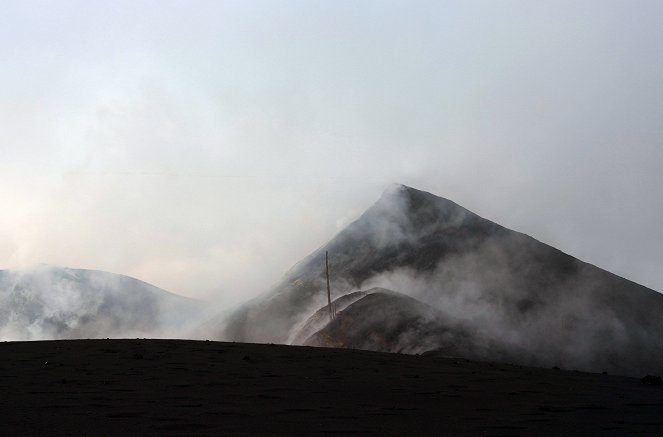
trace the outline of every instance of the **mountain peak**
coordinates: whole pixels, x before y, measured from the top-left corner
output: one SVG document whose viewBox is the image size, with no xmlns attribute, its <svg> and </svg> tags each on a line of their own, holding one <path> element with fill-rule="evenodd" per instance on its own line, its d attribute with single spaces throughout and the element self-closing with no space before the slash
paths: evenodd
<svg viewBox="0 0 663 437">
<path fill-rule="evenodd" d="M 382 193 L 382 197 L 387 196 L 399 195 L 402 192 L 406 190 L 411 188 L 405 185 L 398 183 L 390 183 Z"/>
<path fill-rule="evenodd" d="M 392 183 L 384 190 L 380 198 L 380 199 L 394 197 L 412 196 L 413 195 L 427 194 L 433 197 L 438 197 L 428 193 L 408 186 L 403 184 L 397 183 Z"/>
<path fill-rule="evenodd" d="M 417 210 L 428 205 L 435 205 L 437 210 L 442 213 L 445 210 L 462 210 L 469 213 L 465 208 L 446 198 L 435 195 L 429 192 L 413 188 L 402 184 L 394 183 L 387 187 L 376 204 L 380 204 L 385 202 L 392 203 L 396 200 L 404 202 L 404 206 L 411 210 Z"/>
<path fill-rule="evenodd" d="M 384 191 L 379 199 L 365 214 L 366 219 L 385 221 L 396 223 L 411 229 L 414 233 L 424 230 L 428 232 L 434 229 L 446 229 L 463 225 L 478 226 L 482 228 L 487 226 L 491 228 L 497 225 L 488 220 L 484 219 L 452 201 L 443 197 L 437 196 L 429 192 L 417 189 L 401 184 L 392 184 Z"/>
<path fill-rule="evenodd" d="M 484 359 L 495 360 L 502 359 L 527 365 L 553 366 L 560 363 L 583 370 L 607 370 L 626 374 L 661 371 L 663 360 L 662 321 L 663 301 L 660 294 L 584 263 L 554 248 L 483 218 L 447 199 L 400 184 L 389 187 L 375 204 L 331 240 L 292 269 L 271 292 L 239 309 L 224 327 L 224 339 L 257 342 L 284 342 L 303 325 L 316 308 L 323 308 L 319 319 L 328 325 L 328 330 L 319 332 L 331 334 L 346 321 L 353 321 L 351 332 L 343 333 L 344 345 L 383 350 L 407 350 L 426 337 L 427 347 L 449 338 L 447 334 L 459 333 L 458 340 L 442 348 L 471 356 L 481 352 Z M 364 297 L 339 312 L 339 318 L 329 325 L 325 309 L 327 284 L 324 271 L 328 252 L 332 296 L 344 296 L 374 287 L 381 287 L 401 292 L 435 309 L 444 316 L 441 324 L 437 324 L 420 305 L 409 305 L 407 299 L 395 299 L 382 295 Z M 392 343 L 363 341 L 375 337 L 385 339 L 391 335 L 403 334 L 404 344 L 394 349 Z M 413 316 L 395 318 L 403 308 L 411 308 Z M 469 329 L 453 330 L 448 320 L 460 323 Z"/>
</svg>

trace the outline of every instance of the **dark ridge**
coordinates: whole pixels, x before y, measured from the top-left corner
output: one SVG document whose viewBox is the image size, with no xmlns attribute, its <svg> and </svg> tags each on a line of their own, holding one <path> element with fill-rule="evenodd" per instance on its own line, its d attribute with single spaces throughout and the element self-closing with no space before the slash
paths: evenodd
<svg viewBox="0 0 663 437">
<path fill-rule="evenodd" d="M 272 290 L 237 310 L 220 338 L 248 341 L 286 342 L 288 332 L 299 320 L 302 313 L 316 301 L 323 284 L 323 271 L 318 267 L 324 264 L 325 251 L 329 251 L 332 270 L 334 278 L 342 278 L 345 285 L 334 294 L 343 294 L 360 287 L 363 282 L 379 273 L 402 266 L 411 266 L 424 271 L 433 269 L 439 260 L 448 254 L 460 252 L 464 246 L 478 244 L 481 240 L 503 228 L 474 214 L 450 201 L 403 185 L 397 185 L 385 191 L 379 200 L 356 220 L 338 234 L 328 243 L 294 266 Z M 254 317 L 263 318 L 263 312 L 272 313 L 264 315 L 269 322 L 263 325 L 254 323 Z"/>
<path fill-rule="evenodd" d="M 386 191 L 376 203 L 326 244 L 293 267 L 272 290 L 235 311 L 216 335 L 221 340 L 285 343 L 299 325 L 325 304 L 324 255 L 329 251 L 333 294 L 340 295 L 373 286 L 392 288 L 432 306 L 474 333 L 475 346 L 483 351 L 486 344 L 509 344 L 509 351 L 520 351 L 512 360 L 521 363 L 554 363 L 582 369 L 635 375 L 645 371 L 654 374 L 663 372 L 663 295 L 572 257 L 553 247 L 484 219 L 449 200 L 405 186 L 396 186 Z"/>
</svg>

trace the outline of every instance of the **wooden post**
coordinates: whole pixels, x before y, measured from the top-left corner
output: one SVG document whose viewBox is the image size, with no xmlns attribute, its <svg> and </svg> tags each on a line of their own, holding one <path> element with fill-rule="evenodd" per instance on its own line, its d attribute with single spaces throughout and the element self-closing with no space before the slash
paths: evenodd
<svg viewBox="0 0 663 437">
<path fill-rule="evenodd" d="M 333 318 L 331 299 L 330 285 L 329 268 L 328 257 L 328 253 L 326 250 L 326 278 L 327 284 L 328 304 L 330 320 L 330 322 Z"/>
</svg>

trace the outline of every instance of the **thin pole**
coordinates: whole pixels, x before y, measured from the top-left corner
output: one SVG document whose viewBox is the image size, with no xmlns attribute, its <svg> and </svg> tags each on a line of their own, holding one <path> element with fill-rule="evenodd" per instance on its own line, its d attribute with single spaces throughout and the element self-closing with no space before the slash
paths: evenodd
<svg viewBox="0 0 663 437">
<path fill-rule="evenodd" d="M 328 253 L 326 250 L 326 278 L 327 284 L 328 304 L 330 320 L 330 322 L 333 318 L 331 299 L 330 285 L 329 268 L 328 257 Z"/>
</svg>

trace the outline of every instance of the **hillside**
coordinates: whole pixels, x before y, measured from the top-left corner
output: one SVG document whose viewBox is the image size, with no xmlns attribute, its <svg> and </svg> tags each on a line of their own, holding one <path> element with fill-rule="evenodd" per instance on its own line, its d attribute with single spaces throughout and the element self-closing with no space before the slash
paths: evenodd
<svg viewBox="0 0 663 437">
<path fill-rule="evenodd" d="M 433 350 L 444 350 L 447 356 L 469 356 L 469 350 L 463 349 L 463 345 L 470 345 L 474 343 L 471 332 L 456 323 L 445 319 L 441 312 L 410 297 L 384 289 L 372 289 L 367 291 L 365 296 L 350 305 L 338 314 L 331 322 L 305 340 L 303 344 L 308 346 L 345 348 L 398 353 L 418 354 Z"/>
<path fill-rule="evenodd" d="M 325 304 L 324 255 L 329 251 L 332 280 L 332 296 L 339 297 L 354 291 L 377 287 L 391 289 L 415 298 L 476 333 L 478 344 L 509 344 L 511 349 L 523 351 L 514 361 L 526 364 L 560 365 L 587 370 L 637 374 L 645 370 L 662 373 L 663 367 L 663 295 L 577 259 L 521 233 L 510 230 L 483 218 L 446 199 L 405 186 L 397 186 L 385 192 L 378 202 L 326 244 L 293 267 L 272 290 L 246 304 L 233 313 L 217 337 L 225 340 L 286 343 L 296 333 L 297 327 Z"/>
<path fill-rule="evenodd" d="M 6 270 L 0 271 L 0 340 L 40 340 L 49 339 L 163 336 L 185 337 L 188 327 L 203 308 L 199 302 L 173 294 L 136 279 L 125 276 L 100 271 L 42 266 L 25 272 Z"/>
</svg>

